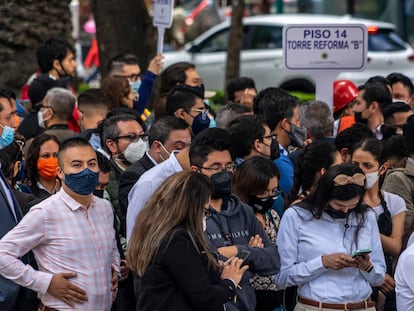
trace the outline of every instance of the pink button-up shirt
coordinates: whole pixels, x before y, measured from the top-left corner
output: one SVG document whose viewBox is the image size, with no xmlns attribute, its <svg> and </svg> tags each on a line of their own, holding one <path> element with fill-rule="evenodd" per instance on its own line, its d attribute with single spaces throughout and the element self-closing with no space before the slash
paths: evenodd
<svg viewBox="0 0 414 311">
<path fill-rule="evenodd" d="M 57 193 L 33 207 L 17 226 L 4 236 L 0 242 L 0 274 L 12 280 L 22 286 L 27 287 L 37 292 L 44 305 L 60 310 L 110 310 L 112 302 L 111 295 L 111 265 L 119 273 L 119 254 L 117 249 L 113 224 L 113 212 L 109 201 L 94 197 L 88 209 L 84 208 L 62 189 Z M 85 291 L 89 300 L 81 304 L 76 304 L 74 309 L 49 294 L 47 290 L 51 281 L 53 274 L 75 272 L 77 276 L 68 280 Z M 19 258 L 30 250 L 33 251 L 39 267 L 39 271 L 34 270 L 31 266 L 23 264 Z"/>
</svg>

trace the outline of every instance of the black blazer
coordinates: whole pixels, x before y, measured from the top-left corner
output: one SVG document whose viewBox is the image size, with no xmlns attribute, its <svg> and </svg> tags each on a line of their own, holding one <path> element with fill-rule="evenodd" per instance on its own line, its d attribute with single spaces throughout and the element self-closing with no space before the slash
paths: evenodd
<svg viewBox="0 0 414 311">
<path fill-rule="evenodd" d="M 0 182 L 0 239 L 11 230 L 20 221 L 22 217 L 22 213 L 18 204 L 18 203 L 5 178 L 2 171 L 0 169 L 0 178 L 2 179 L 3 183 L 7 189 L 5 189 Z M 0 276 L 0 310 L 11 310 L 15 303 L 19 292 L 19 285 L 18 285 L 12 281 Z M 10 192 L 11 199 L 14 206 L 10 206 L 6 193 L 7 190 Z M 12 211 L 14 209 L 16 216 L 15 218 Z"/>
<path fill-rule="evenodd" d="M 235 287 L 232 281 L 228 279 L 221 280 L 219 270 L 209 266 L 206 254 L 200 251 L 196 241 L 190 237 L 188 233 L 183 229 L 177 229 L 170 232 L 162 242 L 152 261 L 151 265 L 146 273 L 141 277 L 134 273 L 134 287 L 137 298 L 137 304 L 136 311 L 161 311 L 165 310 L 174 311 L 191 311 L 195 310 L 224 311 L 224 304 L 233 300 L 235 293 Z"/>
<path fill-rule="evenodd" d="M 125 170 L 122 174 L 120 178 L 119 191 L 118 189 L 120 211 L 126 215 L 128 204 L 128 194 L 131 189 L 141 176 L 148 170 L 155 166 L 154 164 L 148 156 L 146 152 L 145 154 L 141 159 L 134 163 Z"/>
</svg>

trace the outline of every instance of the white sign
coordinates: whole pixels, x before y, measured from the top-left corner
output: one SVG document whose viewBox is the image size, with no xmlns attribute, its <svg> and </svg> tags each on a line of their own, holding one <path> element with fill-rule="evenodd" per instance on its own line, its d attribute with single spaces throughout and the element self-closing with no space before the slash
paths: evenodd
<svg viewBox="0 0 414 311">
<path fill-rule="evenodd" d="M 172 24 L 173 18 L 174 0 L 155 0 L 153 6 L 153 25 L 156 26 L 161 26 L 165 28 L 170 28 Z"/>
<path fill-rule="evenodd" d="M 331 70 L 339 72 L 342 71 L 360 71 L 364 70 L 367 60 L 367 46 L 368 34 L 366 26 L 362 24 L 310 24 L 306 25 L 302 24 L 290 25 L 285 25 L 283 29 L 283 55 L 285 68 L 289 70 Z"/>
</svg>

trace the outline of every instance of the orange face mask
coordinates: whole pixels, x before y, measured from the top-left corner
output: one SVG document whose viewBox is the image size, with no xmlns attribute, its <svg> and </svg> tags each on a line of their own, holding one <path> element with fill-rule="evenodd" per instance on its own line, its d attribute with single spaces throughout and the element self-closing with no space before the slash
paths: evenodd
<svg viewBox="0 0 414 311">
<path fill-rule="evenodd" d="M 48 158 L 44 158 L 38 159 L 37 166 L 38 172 L 41 177 L 45 179 L 50 180 L 55 179 L 57 175 L 58 159 L 54 157 L 50 157 Z"/>
</svg>

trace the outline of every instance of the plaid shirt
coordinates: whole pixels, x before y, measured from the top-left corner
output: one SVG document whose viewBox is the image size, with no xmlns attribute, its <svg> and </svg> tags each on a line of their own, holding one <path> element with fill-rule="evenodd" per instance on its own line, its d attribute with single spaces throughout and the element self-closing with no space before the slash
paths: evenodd
<svg viewBox="0 0 414 311">
<path fill-rule="evenodd" d="M 94 196 L 88 209 L 83 207 L 62 189 L 57 193 L 33 207 L 17 226 L 2 238 L 0 242 L 0 274 L 12 280 L 22 286 L 27 287 L 39 293 L 39 297 L 45 306 L 61 310 L 110 310 L 112 302 L 111 295 L 111 265 L 119 274 L 119 255 L 116 244 L 113 226 L 113 212 L 109 202 L 98 198 Z M 68 280 L 85 291 L 89 300 L 81 304 L 75 304 L 75 308 L 70 307 L 47 292 L 54 273 L 76 272 L 77 276 Z M 27 252 L 32 249 L 39 267 L 39 271 L 34 270 L 31 266 L 23 264 L 19 258 Z"/>
</svg>

